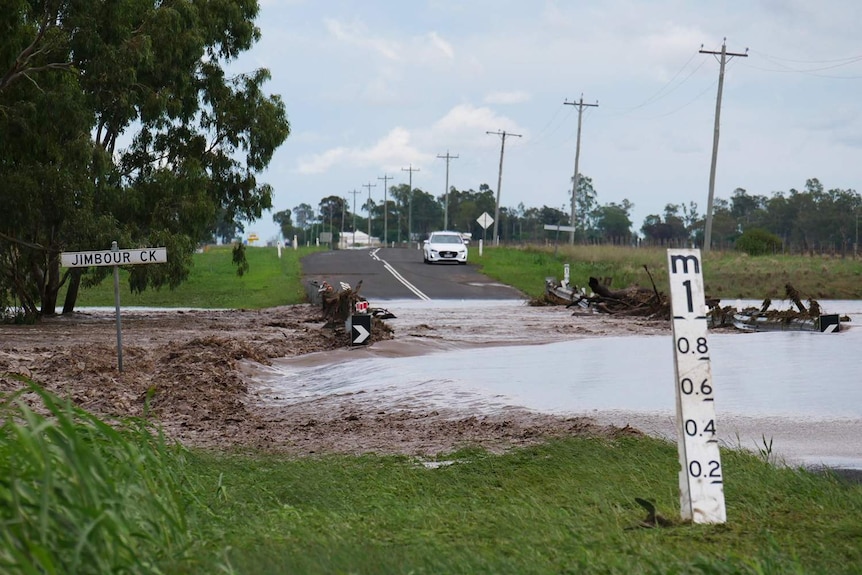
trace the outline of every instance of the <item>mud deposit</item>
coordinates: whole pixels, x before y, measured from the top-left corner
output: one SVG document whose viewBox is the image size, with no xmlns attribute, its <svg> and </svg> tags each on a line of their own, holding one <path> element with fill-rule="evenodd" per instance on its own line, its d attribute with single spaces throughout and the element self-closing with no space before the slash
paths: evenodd
<svg viewBox="0 0 862 575">
<path fill-rule="evenodd" d="M 375 343 L 395 339 L 386 346 L 387 354 L 421 353 L 422 345 L 501 345 L 550 342 L 562 339 L 632 334 L 669 333 L 668 323 L 594 316 L 573 316 L 566 308 L 487 303 L 397 310 L 397 319 L 374 323 L 371 347 L 351 349 L 344 331 L 325 328 L 319 307 L 308 305 L 288 306 L 256 311 L 122 311 L 123 371 L 118 372 L 116 322 L 112 311 L 78 312 L 65 317 L 46 318 L 34 326 L 0 326 L 0 391 L 7 393 L 21 388 L 20 375 L 31 379 L 80 406 L 105 418 L 147 415 L 171 437 L 193 446 L 259 448 L 299 454 L 328 452 L 434 454 L 466 445 L 480 445 L 496 450 L 534 442 L 546 437 L 579 434 L 610 436 L 640 433 L 632 428 L 602 425 L 591 419 L 559 417 L 520 410 L 506 410 L 490 415 L 369 405 L 360 398 L 344 396 L 274 406 L 260 400 L 255 377 L 275 358 L 307 355 L 315 361 L 335 361 L 343 353 L 375 353 Z"/>
</svg>

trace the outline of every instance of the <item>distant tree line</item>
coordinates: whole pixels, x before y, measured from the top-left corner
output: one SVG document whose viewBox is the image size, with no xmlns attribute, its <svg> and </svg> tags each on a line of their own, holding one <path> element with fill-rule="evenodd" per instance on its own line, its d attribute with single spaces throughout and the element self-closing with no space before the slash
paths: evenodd
<svg viewBox="0 0 862 575">
<path fill-rule="evenodd" d="M 713 209 L 713 248 L 742 250 L 754 254 L 763 253 L 850 252 L 858 240 L 858 216 L 862 210 L 860 196 L 856 191 L 835 189 L 826 191 L 817 179 L 809 179 L 803 191 L 775 192 L 769 197 L 750 194 L 738 187 L 729 199 L 716 198 Z M 401 184 L 389 189 L 386 204 L 386 242 L 398 244 L 406 242 L 412 231 L 414 241 L 425 238 L 432 231 L 442 228 L 445 220 L 451 230 L 471 233 L 475 239 L 484 238 L 492 241 L 496 232 L 505 243 L 524 243 L 568 241 L 569 235 L 546 230 L 544 226 L 572 226 L 569 206 L 501 207 L 499 228 L 492 224 L 486 231 L 476 220 L 484 213 L 495 214 L 495 192 L 485 183 L 477 191 L 451 188 L 448 195 L 433 196 L 420 188 L 414 188 L 411 202 L 409 185 Z M 591 178 L 581 175 L 576 199 L 575 238 L 578 243 L 702 247 L 706 219 L 694 201 L 684 204 L 667 204 L 661 214 L 647 215 L 637 234 L 632 230 L 631 212 L 634 206 L 629 200 L 599 204 Z M 306 203 L 273 215 L 285 238 L 296 236 L 299 242 L 313 242 L 319 231 L 332 231 L 336 240 L 342 232 L 367 231 L 370 213 L 372 236 L 384 239 L 384 202 L 367 201 L 354 213 L 350 199 L 328 195 L 315 209 Z M 444 219 L 444 210 L 448 203 L 448 215 Z"/>
<path fill-rule="evenodd" d="M 737 188 L 729 199 L 715 199 L 713 211 L 712 247 L 723 249 L 738 249 L 752 254 L 769 253 L 828 253 L 847 254 L 856 250 L 859 239 L 859 217 L 862 213 L 862 197 L 854 190 L 833 189 L 826 191 L 818 179 L 808 179 L 802 192 L 793 188 L 788 192 L 775 192 L 770 196 L 748 194 L 745 189 Z M 662 215 L 651 215 L 646 218 L 641 229 L 644 241 L 654 245 L 687 244 L 702 246 L 706 216 L 698 213 L 696 203 L 685 205 L 667 204 Z"/>
</svg>

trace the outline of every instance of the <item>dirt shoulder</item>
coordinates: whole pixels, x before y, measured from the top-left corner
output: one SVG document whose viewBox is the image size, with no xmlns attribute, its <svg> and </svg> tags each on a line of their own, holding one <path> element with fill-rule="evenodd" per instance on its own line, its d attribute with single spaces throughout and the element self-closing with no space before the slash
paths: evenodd
<svg viewBox="0 0 862 575">
<path fill-rule="evenodd" d="M 472 443 L 496 450 L 529 443 L 545 437 L 576 434 L 611 435 L 639 433 L 631 428 L 616 429 L 582 418 L 563 418 L 521 411 L 507 411 L 491 416 L 403 409 L 389 411 L 370 408 L 347 398 L 322 399 L 273 408 L 254 400 L 253 385 L 255 369 L 277 358 L 349 348 L 349 342 L 343 330 L 325 327 L 318 306 L 298 305 L 261 310 L 124 312 L 122 316 L 123 372 L 117 370 L 117 333 L 115 316 L 108 312 L 77 313 L 44 319 L 35 326 L 0 325 L 0 392 L 7 393 L 23 387 L 19 376 L 30 378 L 89 411 L 104 417 L 147 416 L 160 425 L 168 435 L 188 445 L 215 448 L 262 448 L 298 454 L 336 452 L 349 453 L 372 452 L 434 455 Z M 475 313 L 462 310 L 436 311 L 432 317 L 416 310 L 393 321 L 374 320 L 372 342 L 394 339 L 405 342 L 435 338 L 466 345 L 501 345 L 598 336 L 669 332 L 668 323 L 595 316 L 577 317 L 564 308 L 517 306 L 488 318 L 489 309 Z"/>
</svg>

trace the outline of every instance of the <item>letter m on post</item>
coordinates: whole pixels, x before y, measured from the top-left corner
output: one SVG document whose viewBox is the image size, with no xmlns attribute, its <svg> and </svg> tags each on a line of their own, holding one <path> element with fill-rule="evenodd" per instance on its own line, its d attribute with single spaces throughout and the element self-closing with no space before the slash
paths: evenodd
<svg viewBox="0 0 862 575">
<path fill-rule="evenodd" d="M 686 274 L 691 273 L 700 274 L 699 261 L 697 257 L 693 255 L 689 255 L 685 256 L 681 255 L 673 255 L 670 257 L 671 265 L 670 273 L 676 274 L 678 271 L 677 265 L 679 262 L 681 269 L 681 273 Z M 691 272 L 689 270 L 689 261 L 693 264 Z"/>
</svg>

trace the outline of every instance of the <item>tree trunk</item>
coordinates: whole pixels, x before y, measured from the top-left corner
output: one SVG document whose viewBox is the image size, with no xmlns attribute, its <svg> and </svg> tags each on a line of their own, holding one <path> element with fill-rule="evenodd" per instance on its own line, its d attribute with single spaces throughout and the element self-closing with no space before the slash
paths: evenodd
<svg viewBox="0 0 862 575">
<path fill-rule="evenodd" d="M 46 315 L 53 315 L 56 311 L 56 306 L 61 285 L 60 278 L 61 273 L 60 262 L 60 256 L 58 252 L 56 253 L 50 253 L 47 268 L 47 274 L 42 299 L 42 313 Z"/>
<path fill-rule="evenodd" d="M 79 290 L 82 273 L 82 268 L 73 268 L 70 273 L 69 280 L 69 284 L 67 290 L 62 313 L 64 314 L 73 313 Z"/>
</svg>

